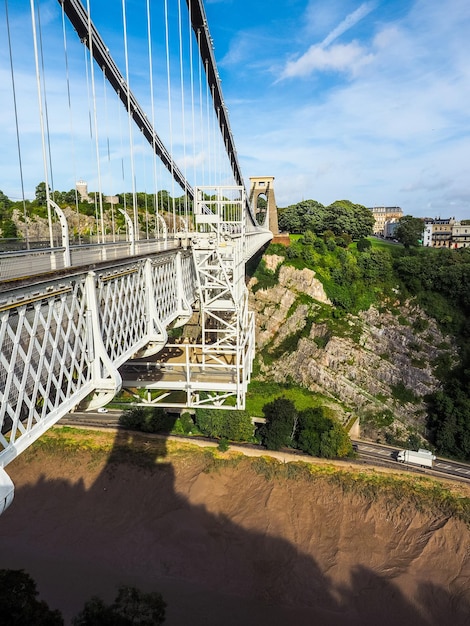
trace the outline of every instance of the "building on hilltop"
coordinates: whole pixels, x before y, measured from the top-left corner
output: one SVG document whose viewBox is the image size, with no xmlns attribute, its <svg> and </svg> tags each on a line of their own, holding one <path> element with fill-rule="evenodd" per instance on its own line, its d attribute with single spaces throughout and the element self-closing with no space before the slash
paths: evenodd
<svg viewBox="0 0 470 626">
<path fill-rule="evenodd" d="M 383 237 L 386 239 L 395 239 L 396 234 L 396 230 L 399 225 L 399 221 L 392 218 L 392 221 L 389 221 L 385 222 Z"/>
<path fill-rule="evenodd" d="M 455 249 L 470 247 L 470 220 L 457 221 L 454 217 L 444 219 L 438 218 L 424 218 L 425 226 L 423 242 L 423 246 L 440 248 L 445 247 Z"/>
<path fill-rule="evenodd" d="M 88 194 L 88 189 L 87 182 L 83 181 L 84 180 L 80 180 L 76 182 L 76 189 L 80 198 L 81 203 L 82 202 L 92 202 L 92 200 Z"/>
<path fill-rule="evenodd" d="M 375 221 L 373 232 L 374 235 L 384 237 L 393 238 L 393 234 L 396 226 L 390 228 L 388 225 L 393 224 L 397 224 L 399 220 L 403 217 L 403 210 L 399 207 L 389 207 L 382 206 L 378 207 L 373 207 L 369 209 L 373 214 Z"/>
<path fill-rule="evenodd" d="M 428 247 L 458 247 L 453 245 L 453 226 L 461 223 L 455 221 L 455 217 L 442 219 L 440 218 L 424 218 L 424 223 L 423 246 Z"/>
<path fill-rule="evenodd" d="M 78 193 L 80 198 L 80 202 L 84 202 L 93 203 L 94 199 L 89 195 L 88 190 L 87 182 L 81 180 L 76 182 L 76 189 Z M 117 205 L 119 202 L 119 196 L 112 195 L 114 196 L 103 196 L 103 201 L 110 204 Z M 94 192 L 90 192 L 95 196 L 96 195 Z"/>
<path fill-rule="evenodd" d="M 470 247 L 470 223 L 463 223 L 456 221 L 452 227 L 452 248 L 459 248 Z"/>
</svg>

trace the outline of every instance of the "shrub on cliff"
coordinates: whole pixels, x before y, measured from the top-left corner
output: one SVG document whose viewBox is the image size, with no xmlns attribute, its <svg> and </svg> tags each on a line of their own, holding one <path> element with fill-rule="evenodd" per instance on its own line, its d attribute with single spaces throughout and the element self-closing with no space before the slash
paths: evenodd
<svg viewBox="0 0 470 626">
<path fill-rule="evenodd" d="M 50 610 L 46 603 L 37 599 L 38 592 L 36 586 L 36 582 L 23 570 L 15 570 L 1 569 L 0 574 L 0 613 L 3 623 L 12 626 L 21 626 L 32 623 L 36 626 L 61 626 L 65 623 L 59 610 Z"/>
<path fill-rule="evenodd" d="M 299 449 L 313 456 L 317 456 L 325 458 L 335 458 L 349 456 L 353 454 L 352 444 L 347 432 L 329 409 L 325 407 L 317 407 L 305 410 L 299 413 L 298 434 L 297 440 Z"/>
<path fill-rule="evenodd" d="M 83 609 L 72 621 L 73 626 L 94 626 L 99 624 L 105 626 L 131 626 L 135 624 L 142 626 L 157 626 L 165 622 L 166 604 L 159 592 L 144 593 L 133 587 L 121 586 L 114 603 L 108 606 L 98 597 L 91 598 L 85 605 Z"/>
<path fill-rule="evenodd" d="M 264 445 L 271 450 L 279 450 L 284 447 L 295 447 L 295 432 L 297 427 L 298 415 L 297 409 L 292 401 L 282 397 L 276 399 L 272 402 L 264 405 L 263 412 L 266 422 L 260 430 L 260 434 Z"/>
<path fill-rule="evenodd" d="M 230 441 L 252 441 L 254 428 L 250 416 L 246 411 L 238 410 L 210 409 L 196 409 L 195 416 L 195 421 L 197 426 L 202 433 L 210 437 L 220 438 L 224 438 Z"/>
<path fill-rule="evenodd" d="M 119 419 L 120 426 L 127 429 L 150 433 L 168 433 L 172 431 L 175 420 L 173 416 L 169 415 L 161 407 L 145 407 L 135 406 L 122 413 Z"/>
</svg>

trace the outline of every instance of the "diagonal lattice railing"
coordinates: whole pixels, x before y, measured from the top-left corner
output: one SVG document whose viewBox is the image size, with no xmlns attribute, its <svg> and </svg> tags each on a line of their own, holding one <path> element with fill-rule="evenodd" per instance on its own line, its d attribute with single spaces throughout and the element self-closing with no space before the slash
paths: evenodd
<svg viewBox="0 0 470 626">
<path fill-rule="evenodd" d="M 136 259 L 99 272 L 80 273 L 2 294 L 0 301 L 0 410 L 0 465 L 5 466 L 48 428 L 76 406 L 86 401 L 89 407 L 96 408 L 108 402 L 121 387 L 118 367 L 134 355 L 156 353 L 167 341 L 166 327 L 179 318 L 189 318 L 194 297 L 195 279 L 190 252 L 181 251 L 146 259 Z"/>
</svg>

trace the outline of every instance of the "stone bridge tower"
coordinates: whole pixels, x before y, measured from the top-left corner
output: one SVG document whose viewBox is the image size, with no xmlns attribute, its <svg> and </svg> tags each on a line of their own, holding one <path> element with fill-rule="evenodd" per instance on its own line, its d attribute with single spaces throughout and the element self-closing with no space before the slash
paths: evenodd
<svg viewBox="0 0 470 626">
<path fill-rule="evenodd" d="M 260 196 L 264 196 L 267 204 L 267 212 L 265 224 L 271 231 L 275 237 L 279 234 L 277 213 L 277 209 L 273 185 L 274 177 L 272 176 L 266 176 L 264 177 L 250 177 L 250 203 L 257 214 L 261 213 L 260 209 L 258 206 L 258 200 Z"/>
</svg>

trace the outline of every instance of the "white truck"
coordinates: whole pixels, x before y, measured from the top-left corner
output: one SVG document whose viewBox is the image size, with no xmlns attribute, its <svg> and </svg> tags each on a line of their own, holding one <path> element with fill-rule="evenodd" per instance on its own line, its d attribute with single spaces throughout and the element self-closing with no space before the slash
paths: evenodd
<svg viewBox="0 0 470 626">
<path fill-rule="evenodd" d="M 424 449 L 419 449 L 418 451 L 408 450 L 402 450 L 398 452 L 397 457 L 397 462 L 408 463 L 425 467 L 433 467 L 433 461 L 437 458 L 431 451 Z"/>
</svg>

